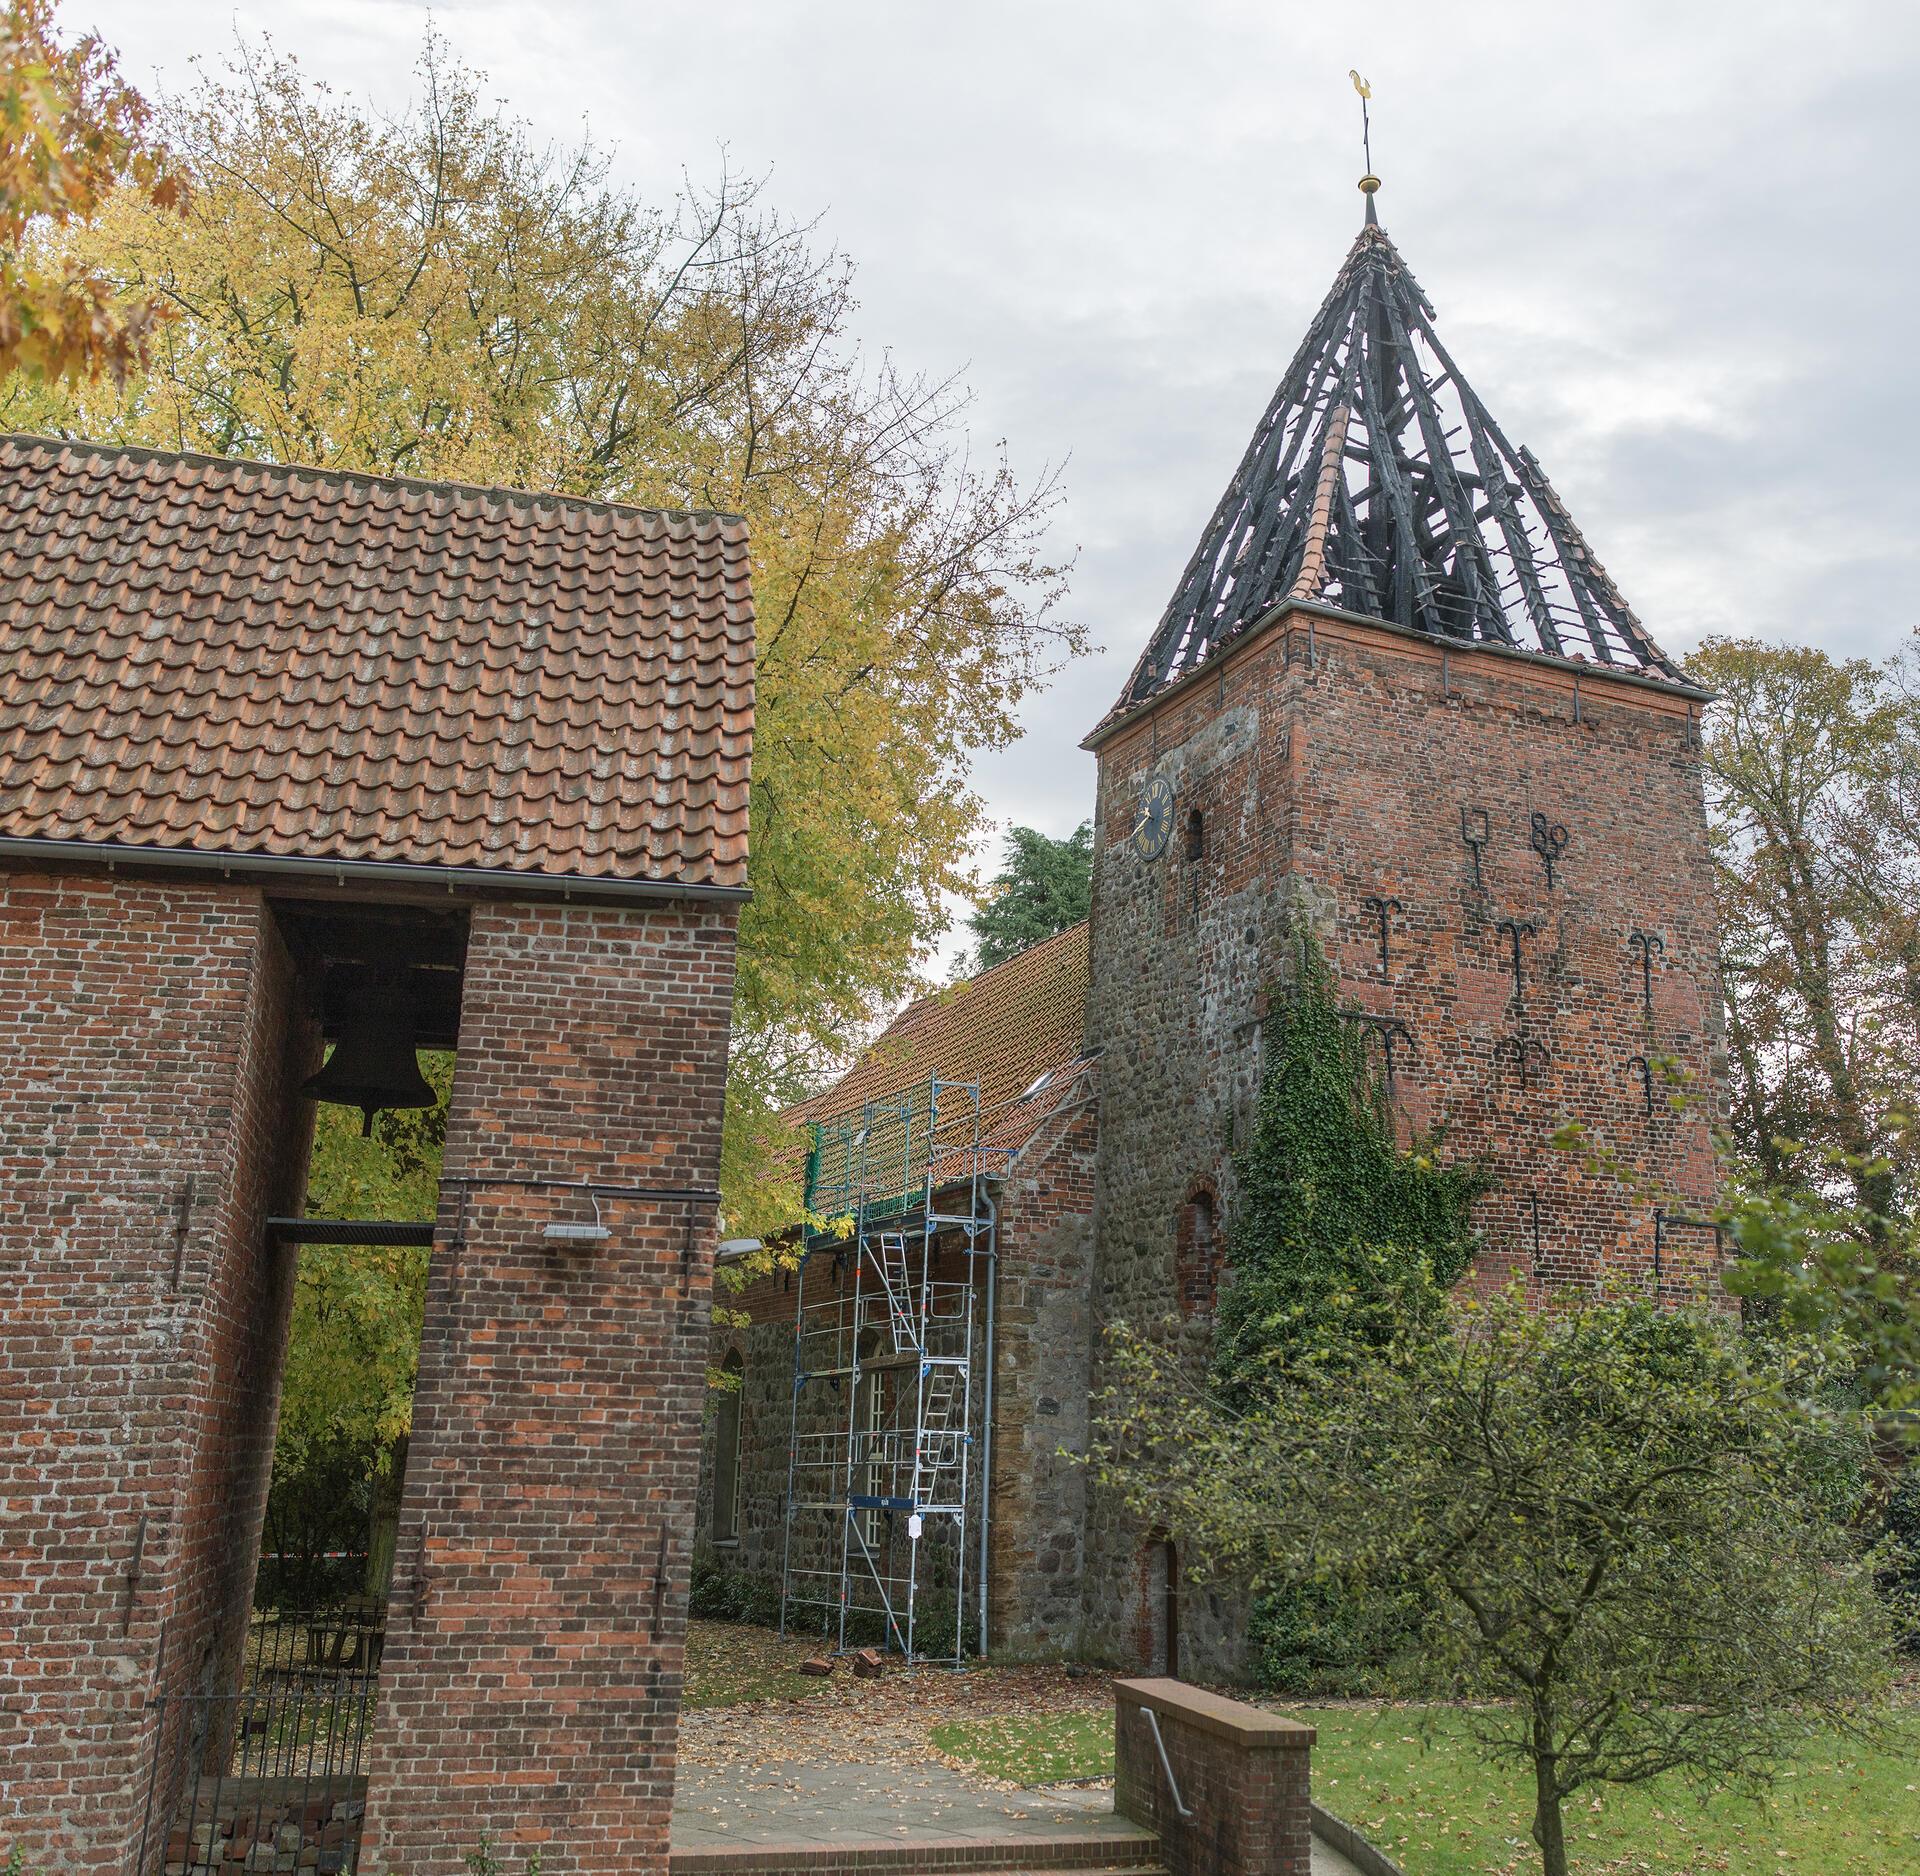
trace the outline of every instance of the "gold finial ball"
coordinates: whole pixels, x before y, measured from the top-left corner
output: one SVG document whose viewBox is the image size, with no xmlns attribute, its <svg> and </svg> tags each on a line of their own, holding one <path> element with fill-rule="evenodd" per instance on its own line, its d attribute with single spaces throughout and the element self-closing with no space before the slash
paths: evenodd
<svg viewBox="0 0 1920 1876">
<path fill-rule="evenodd" d="M 1369 174 L 1362 177 L 1358 184 L 1360 191 L 1367 196 L 1373 196 L 1381 187 L 1381 179 L 1374 175 Z"/>
</svg>

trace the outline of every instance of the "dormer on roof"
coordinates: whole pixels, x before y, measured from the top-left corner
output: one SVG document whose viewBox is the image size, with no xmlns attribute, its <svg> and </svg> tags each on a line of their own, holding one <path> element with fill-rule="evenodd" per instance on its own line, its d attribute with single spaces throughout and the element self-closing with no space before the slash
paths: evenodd
<svg viewBox="0 0 1920 1876">
<path fill-rule="evenodd" d="M 1109 723 L 1177 683 L 1284 604 L 1316 604 L 1455 642 L 1484 644 L 1551 658 L 1588 660 L 1628 674 L 1685 681 L 1646 632 L 1591 550 L 1531 452 L 1508 441 L 1436 335 L 1433 307 L 1375 217 L 1369 191 L 1366 221 L 1253 437 Z"/>
</svg>

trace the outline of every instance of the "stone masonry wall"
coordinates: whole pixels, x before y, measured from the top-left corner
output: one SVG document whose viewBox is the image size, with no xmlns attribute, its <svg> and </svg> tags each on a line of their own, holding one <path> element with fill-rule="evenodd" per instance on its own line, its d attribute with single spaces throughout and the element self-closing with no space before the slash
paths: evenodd
<svg viewBox="0 0 1920 1876">
<path fill-rule="evenodd" d="M 1717 1175 L 1709 1136 L 1722 1074 L 1710 868 L 1698 768 L 1696 704 L 1670 692 L 1401 635 L 1363 623 L 1297 613 L 1254 637 L 1100 746 L 1088 1044 L 1103 1045 L 1096 1322 L 1163 1323 L 1196 1363 L 1206 1356 L 1207 1317 L 1178 1317 L 1177 1244 L 1182 1206 L 1199 1181 L 1217 1188 L 1223 1230 L 1233 1218 L 1232 1157 L 1252 1117 L 1268 993 L 1292 972 L 1296 924 L 1319 937 L 1350 1009 L 1405 1026 L 1394 1055 L 1402 1133 L 1438 1133 L 1444 1155 L 1484 1159 L 1495 1185 L 1477 1214 L 1486 1245 L 1474 1281 L 1497 1284 L 1516 1271 L 1536 1295 L 1613 1270 L 1652 1285 L 1658 1208 L 1661 1293 L 1682 1296 L 1717 1276 L 1712 1235 L 1679 1222 L 1712 1193 Z M 1137 1652 L 1143 1533 L 1097 1493 L 1089 1513 L 1088 1644 L 1120 1662 Z M 1206 1592 L 1182 1596 L 1180 1658 L 1188 1674 L 1235 1670 L 1238 1620 L 1231 1600 Z M 1127 839 L 1147 775 L 1166 775 L 1175 790 L 1174 836 L 1158 860 L 1142 860 Z M 1549 1143 L 1571 1117 L 1654 1189 L 1639 1197 Z M 1676 1116 L 1657 1073 L 1662 1058 L 1677 1060 L 1698 1105 Z M 1551 884 L 1531 840 L 1534 813 L 1565 833 Z M 1487 817 L 1478 876 L 1461 812 Z M 1647 1008 L 1635 931 L 1654 939 Z M 1187 858 L 1187 816 L 1199 810 L 1202 854 Z M 1385 966 L 1374 900 L 1390 904 Z M 1523 928 L 1518 992 L 1511 967 L 1514 925 Z M 1636 1056 L 1655 1073 L 1651 1115 Z"/>
<path fill-rule="evenodd" d="M 298 1204 L 312 1118 L 297 1085 L 317 1057 L 313 1030 L 294 1013 L 292 968 L 259 892 L 225 885 L 13 871 L 0 874 L 0 1351 L 0 1848 L 70 1870 L 124 1870 L 141 1821 L 154 1692 L 216 1685 L 244 1634 L 272 1444 L 293 1257 L 264 1244 L 264 1216 Z"/>
<path fill-rule="evenodd" d="M 711 1291 L 717 1179 L 736 923 L 732 909 L 677 905 L 645 910 L 489 904 L 472 915 L 446 1157 L 371 1772 L 363 1868 L 451 1876 L 485 1833 L 514 1867 L 536 1846 L 548 1876 L 665 1872 Z M 592 1224 L 597 1207 L 582 1185 L 597 1185 L 601 1242 L 547 1241 L 548 1222 Z"/>
<path fill-rule="evenodd" d="M 1085 1470 L 1059 1454 L 1085 1450 L 1091 1297 L 1093 1159 L 1098 1125 L 1094 1076 L 1087 1074 L 1067 1107 L 1047 1120 L 993 1188 L 998 1206 L 997 1316 L 988 1540 L 989 1648 L 999 1655 L 1072 1653 L 1078 1646 Z M 716 1368 L 732 1353 L 741 1357 L 740 1532 L 732 1544 L 713 1540 L 712 1494 L 716 1421 L 710 1402 L 704 1429 L 697 1527 L 704 1561 L 752 1578 L 769 1607 L 777 1604 L 788 1534 L 784 1515 L 794 1367 L 795 1288 L 804 1282 L 808 1304 L 836 1295 L 833 1255 L 822 1251 L 809 1260 L 803 1277 L 785 1272 L 757 1277 L 742 1290 L 717 1289 L 719 1306 L 749 1317 L 748 1323 L 715 1328 L 710 1357 Z M 828 1520 L 803 1515 L 794 1525 L 795 1565 L 838 1565 L 839 1541 Z M 846 1398 L 816 1380 L 802 1393 L 802 1436 L 846 1426 Z M 946 1557 L 923 1560 L 922 1587 L 942 1591 L 951 1579 Z M 976 1435 L 986 1407 L 983 1359 L 973 1373 Z M 984 1348 L 985 1271 L 976 1285 L 976 1348 Z M 969 1524 L 968 1604 L 976 1598 L 977 1534 Z M 949 1253 L 936 1269 L 944 1281 L 964 1274 L 958 1253 Z M 883 1520 L 883 1542 L 900 1536 Z"/>
<path fill-rule="evenodd" d="M 1078 1651 L 1080 1636 L 1086 1477 L 1084 1467 L 1060 1455 L 1084 1453 L 1086 1447 L 1092 1302 L 1093 1178 L 1099 1119 L 1095 1078 L 1087 1075 L 1072 1107 L 1050 1119 L 1022 1151 L 999 1190 L 1001 1231 L 989 1552 L 989 1641 L 996 1654 L 1047 1656 Z"/>
</svg>

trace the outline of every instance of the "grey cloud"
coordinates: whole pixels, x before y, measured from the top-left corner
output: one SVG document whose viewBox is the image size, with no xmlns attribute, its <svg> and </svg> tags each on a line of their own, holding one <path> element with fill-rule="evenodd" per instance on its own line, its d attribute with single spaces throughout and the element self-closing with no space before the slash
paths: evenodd
<svg viewBox="0 0 1920 1876">
<path fill-rule="evenodd" d="M 1528 0 L 1381 0 L 1363 10 L 1245 0 L 1150 6 L 1139 0 L 739 0 L 716 16 L 627 0 L 440 0 L 436 22 L 543 131 L 564 138 L 587 111 L 631 178 L 657 194 L 711 165 L 720 142 L 796 216 L 826 211 L 825 232 L 858 260 L 865 336 L 934 374 L 965 362 L 981 438 L 1006 438 L 1017 467 L 1071 458 L 1061 541 L 1083 545 L 1072 608 L 1107 646 L 1030 704 L 1026 741 L 981 763 L 977 784 L 996 812 L 1064 832 L 1090 809 L 1092 769 L 1076 742 L 1109 705 L 1357 226 L 1359 153 L 1350 64 L 1373 79 L 1383 218 L 1438 307 L 1441 331 L 1501 423 L 1535 449 L 1644 620 L 1680 652 L 1707 631 L 1738 629 L 1884 653 L 1915 623 L 1920 365 L 1906 339 L 1917 276 L 1910 235 L 1920 151 L 1909 125 L 1920 60 L 1920 10 L 1853 0 L 1818 8 L 1750 0 L 1559 7 Z M 243 30 L 266 25 L 318 75 L 398 104 L 426 9 L 392 0 L 280 0 L 237 10 Z M 236 20 L 232 0 L 93 0 L 91 15 L 134 65 L 184 81 L 186 55 L 219 50 Z"/>
</svg>

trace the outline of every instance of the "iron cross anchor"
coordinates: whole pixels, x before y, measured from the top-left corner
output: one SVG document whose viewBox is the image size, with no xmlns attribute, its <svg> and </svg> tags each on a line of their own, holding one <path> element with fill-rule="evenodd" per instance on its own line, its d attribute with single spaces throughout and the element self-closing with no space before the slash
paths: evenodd
<svg viewBox="0 0 1920 1876">
<path fill-rule="evenodd" d="M 1531 845 L 1544 861 L 1548 890 L 1554 887 L 1556 863 L 1569 843 L 1569 832 L 1564 824 L 1550 823 L 1545 812 L 1535 811 L 1531 815 Z"/>
</svg>

